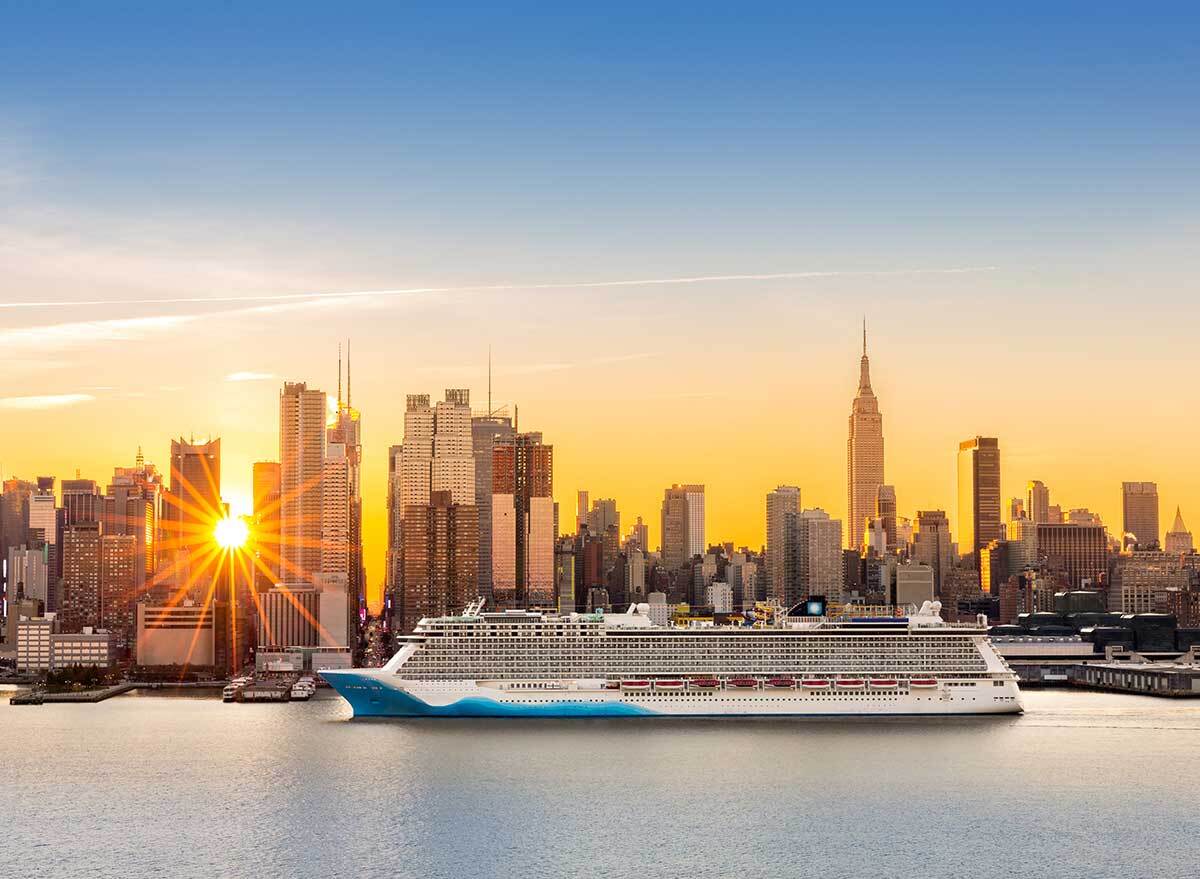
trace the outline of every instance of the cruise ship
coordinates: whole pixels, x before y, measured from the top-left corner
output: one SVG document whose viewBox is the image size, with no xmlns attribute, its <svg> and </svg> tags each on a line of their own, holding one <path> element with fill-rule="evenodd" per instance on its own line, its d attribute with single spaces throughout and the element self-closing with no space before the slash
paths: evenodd
<svg viewBox="0 0 1200 879">
<path fill-rule="evenodd" d="M 1016 675 L 988 641 L 985 617 L 972 624 L 949 624 L 940 618 L 940 603 L 930 602 L 905 616 L 805 616 L 777 614 L 766 620 L 736 625 L 659 625 L 651 620 L 649 604 L 635 604 L 623 613 L 552 615 L 534 611 L 485 612 L 477 600 L 460 615 L 423 619 L 392 659 L 383 668 L 324 671 L 323 676 L 351 706 L 356 717 L 645 717 L 1013 714 L 1022 710 Z"/>
</svg>

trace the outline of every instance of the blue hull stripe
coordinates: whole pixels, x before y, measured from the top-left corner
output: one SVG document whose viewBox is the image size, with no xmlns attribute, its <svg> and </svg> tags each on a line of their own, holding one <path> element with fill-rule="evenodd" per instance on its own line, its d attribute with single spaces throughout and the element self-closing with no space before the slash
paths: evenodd
<svg viewBox="0 0 1200 879">
<path fill-rule="evenodd" d="M 480 697 L 469 697 L 444 706 L 431 705 L 407 693 L 388 687 L 369 677 L 360 677 L 343 672 L 325 675 L 326 679 L 351 706 L 356 717 L 542 717 L 623 717 L 656 715 L 653 711 L 639 706 L 616 702 L 592 703 L 562 702 L 544 705 L 511 704 Z"/>
</svg>

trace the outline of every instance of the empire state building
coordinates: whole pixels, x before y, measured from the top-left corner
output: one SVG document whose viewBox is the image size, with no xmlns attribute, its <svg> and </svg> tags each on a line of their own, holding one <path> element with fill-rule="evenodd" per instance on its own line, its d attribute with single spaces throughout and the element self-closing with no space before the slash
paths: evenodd
<svg viewBox="0 0 1200 879">
<path fill-rule="evenodd" d="M 849 419 L 848 448 L 848 508 L 847 546 L 853 549 L 859 548 L 862 542 L 866 520 L 874 515 L 879 487 L 884 483 L 884 444 L 882 430 L 882 419 L 877 400 L 870 384 L 869 363 L 866 347 L 866 329 L 864 320 L 863 333 L 863 351 L 860 363 L 860 382 Z"/>
</svg>

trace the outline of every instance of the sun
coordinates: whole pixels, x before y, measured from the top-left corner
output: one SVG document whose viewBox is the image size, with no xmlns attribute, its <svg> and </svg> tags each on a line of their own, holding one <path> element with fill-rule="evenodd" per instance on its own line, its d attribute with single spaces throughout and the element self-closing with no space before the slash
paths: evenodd
<svg viewBox="0 0 1200 879">
<path fill-rule="evenodd" d="M 229 550 L 240 548 L 246 543 L 249 535 L 247 524 L 240 518 L 228 517 L 217 520 L 213 534 L 216 543 L 224 549 Z"/>
</svg>

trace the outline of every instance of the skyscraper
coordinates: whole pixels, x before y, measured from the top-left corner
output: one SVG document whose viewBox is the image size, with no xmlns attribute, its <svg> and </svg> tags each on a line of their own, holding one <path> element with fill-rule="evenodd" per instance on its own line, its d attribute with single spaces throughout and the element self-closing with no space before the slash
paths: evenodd
<svg viewBox="0 0 1200 879">
<path fill-rule="evenodd" d="M 100 526 L 95 521 L 71 526 L 64 530 L 62 543 L 63 559 L 63 576 L 60 619 L 62 630 L 66 632 L 79 632 L 85 626 L 99 626 L 101 601 L 100 584 L 100 553 L 101 543 Z"/>
<path fill-rule="evenodd" d="M 626 544 L 627 549 L 636 549 L 640 551 L 645 555 L 649 552 L 648 527 L 643 521 L 642 517 L 639 516 L 627 535 Z"/>
<path fill-rule="evenodd" d="M 102 535 L 133 535 L 136 544 L 134 577 L 135 589 L 141 596 L 149 578 L 157 570 L 162 539 L 163 498 L 164 488 L 162 476 L 154 465 L 146 463 L 139 448 L 133 467 L 116 467 L 102 501 Z"/>
<path fill-rule="evenodd" d="M 576 535 L 587 525 L 588 515 L 590 511 L 589 500 L 589 492 L 586 490 L 577 490 Z"/>
<path fill-rule="evenodd" d="M 604 534 L 608 527 L 613 526 L 620 528 L 620 515 L 615 499 L 609 498 L 599 498 L 594 501 L 587 517 L 587 524 L 590 532 L 594 534 Z"/>
<path fill-rule="evenodd" d="M 262 593 L 281 581 L 279 561 L 281 526 L 281 475 L 279 462 L 255 462 L 252 467 L 253 517 L 254 526 L 253 530 L 254 550 L 257 560 L 254 573 L 255 590 Z"/>
<path fill-rule="evenodd" d="M 38 476 L 36 486 L 29 500 L 26 534 L 29 546 L 33 548 L 44 545 L 46 549 L 48 580 L 47 611 L 58 611 L 60 607 L 59 581 L 62 576 L 62 555 L 59 537 L 59 513 L 54 488 L 55 478 L 50 476 Z"/>
<path fill-rule="evenodd" d="M 897 528 L 897 500 L 895 487 L 891 485 L 879 485 L 877 492 L 874 515 L 880 522 L 885 534 L 885 551 L 890 552 L 895 551 L 900 543 Z"/>
<path fill-rule="evenodd" d="M 1005 537 L 1000 491 L 1000 456 L 997 438 L 977 437 L 960 443 L 958 455 L 958 533 L 959 551 L 961 555 L 976 554 L 994 540 L 1004 541 Z"/>
<path fill-rule="evenodd" d="M 429 394 L 408 395 L 406 403 L 404 441 L 401 447 L 398 467 L 397 500 L 401 510 L 413 504 L 428 504 L 430 491 L 449 491 L 454 504 L 475 506 L 475 466 L 469 393 L 466 389 L 446 389 L 444 401 L 431 405 Z"/>
<path fill-rule="evenodd" d="M 167 507 L 163 512 L 164 526 L 173 547 L 183 549 L 208 545 L 211 541 L 211 534 L 215 521 L 221 515 L 221 442 L 219 438 L 202 443 L 181 439 L 171 441 L 171 459 Z"/>
<path fill-rule="evenodd" d="M 321 571 L 322 555 L 321 543 L 322 535 L 323 478 L 326 436 L 326 396 L 323 391 L 308 388 L 306 384 L 286 382 L 280 395 L 279 410 L 280 512 L 280 580 L 293 583 L 313 583 L 315 575 Z"/>
<path fill-rule="evenodd" d="M 51 547 L 55 547 L 58 541 L 58 523 L 57 504 L 54 487 L 55 478 L 47 476 L 37 477 L 37 485 L 30 498 L 27 527 L 27 533 L 36 531 L 39 538 Z"/>
<path fill-rule="evenodd" d="M 1159 525 L 1157 484 L 1153 482 L 1122 482 L 1123 544 L 1141 549 L 1157 548 L 1159 544 Z"/>
<path fill-rule="evenodd" d="M 139 547 L 137 534 L 103 534 L 100 539 L 100 565 L 99 576 L 100 606 L 98 624 L 112 633 L 114 645 L 120 656 L 127 656 L 134 646 L 135 636 L 136 605 L 139 594 Z"/>
<path fill-rule="evenodd" d="M 432 493 L 424 504 L 414 504 L 407 507 L 403 516 L 402 583 L 395 605 L 396 625 L 401 633 L 411 633 L 422 616 L 441 616 L 460 610 L 471 598 L 477 584 L 478 542 L 478 517 L 474 504 L 455 504 L 450 491 L 437 491 Z"/>
<path fill-rule="evenodd" d="M 1051 568 L 1064 574 L 1071 589 L 1082 588 L 1086 580 L 1095 584 L 1106 571 L 1107 559 L 1107 541 L 1106 530 L 1102 524 L 1045 523 L 1037 525 L 1037 549 L 1039 557 L 1044 557 Z"/>
<path fill-rule="evenodd" d="M 952 563 L 952 541 L 947 514 L 941 510 L 918 511 L 913 538 L 913 559 L 932 568 L 934 577 L 935 593 L 941 595 L 945 580 Z"/>
<path fill-rule="evenodd" d="M 10 550 L 28 545 L 28 533 L 29 503 L 34 490 L 34 484 L 14 477 L 3 482 L 0 498 L 0 561 L 8 559 Z M 14 586 L 16 582 L 11 573 L 0 570 L 0 595 L 7 596 L 9 600 L 14 600 L 16 593 Z"/>
<path fill-rule="evenodd" d="M 1027 483 L 1027 495 L 1025 509 L 1027 517 L 1037 525 L 1051 521 L 1050 512 L 1050 498 L 1049 491 L 1045 484 L 1039 480 L 1032 480 Z"/>
<path fill-rule="evenodd" d="M 511 418 L 498 412 L 490 412 L 486 414 L 472 416 L 471 427 L 475 477 L 475 503 L 479 518 L 479 554 L 477 595 L 490 601 L 493 593 L 492 530 L 493 450 L 496 444 L 511 441 L 514 435 L 514 431 Z"/>
<path fill-rule="evenodd" d="M 1189 553 L 1193 551 L 1193 540 L 1192 535 L 1186 528 L 1178 506 L 1172 528 L 1166 535 L 1164 548 L 1167 553 Z"/>
<path fill-rule="evenodd" d="M 102 503 L 99 488 L 95 480 L 77 478 L 61 480 L 62 505 L 64 516 L 64 525 L 69 526 L 80 524 L 100 522 L 102 513 Z"/>
<path fill-rule="evenodd" d="M 678 570 L 695 556 L 704 554 L 705 548 L 705 503 L 704 486 L 695 484 L 681 485 L 676 484 L 665 490 L 661 514 L 662 522 L 662 561 L 667 570 Z"/>
<path fill-rule="evenodd" d="M 874 515 L 879 487 L 884 481 L 884 442 L 882 428 L 882 419 L 877 400 L 871 387 L 866 342 L 866 329 L 864 320 L 863 331 L 863 348 L 860 363 L 860 382 L 849 419 L 848 456 L 848 523 L 846 539 L 848 548 L 859 548 L 867 520 Z"/>
<path fill-rule="evenodd" d="M 450 600 L 458 603 L 464 594 L 473 599 L 478 590 L 479 522 L 476 506 L 475 465 L 469 392 L 464 389 L 446 389 L 445 400 L 431 406 L 428 394 L 413 394 L 406 397 L 404 442 L 389 451 L 389 554 L 394 622 L 401 631 L 409 631 L 420 617 L 419 608 Z M 439 545 L 454 556 L 451 561 L 441 560 L 432 547 L 420 548 L 421 535 L 440 541 Z M 409 515 L 418 517 L 416 534 L 409 534 L 407 523 Z M 469 568 L 472 581 L 468 584 L 459 578 Z M 468 515 L 475 518 L 469 529 L 464 520 Z M 451 567 L 455 573 L 452 587 L 448 585 Z"/>
<path fill-rule="evenodd" d="M 327 578 L 338 578 L 348 595 L 358 595 L 350 587 L 352 563 L 351 557 L 352 505 L 352 477 L 350 461 L 345 444 L 338 442 L 327 443 L 322 473 L 322 490 L 320 560 L 319 572 Z"/>
<path fill-rule="evenodd" d="M 221 440 L 199 443 L 181 438 L 170 441 L 170 466 L 169 489 L 163 496 L 162 526 L 167 549 L 189 551 L 211 545 L 212 527 L 221 514 Z"/>
<path fill-rule="evenodd" d="M 795 603 L 799 587 L 799 577 L 795 523 L 801 512 L 801 491 L 799 487 L 781 485 L 766 495 L 766 545 L 765 558 L 767 582 L 767 597 L 787 606 Z"/>
<path fill-rule="evenodd" d="M 358 611 L 366 602 L 366 590 L 362 543 L 362 518 L 361 469 L 362 465 L 361 414 L 351 403 L 349 343 L 347 341 L 347 358 L 345 398 L 342 394 L 341 360 L 339 356 L 338 397 L 333 422 L 327 428 L 327 448 L 323 479 L 322 571 L 338 582 L 344 576 L 348 615 L 347 630 L 350 640 L 356 639 Z M 326 513 L 331 518 L 328 524 L 324 519 Z"/>
<path fill-rule="evenodd" d="M 544 444 L 541 432 L 520 433 L 494 444 L 492 473 L 493 603 L 497 608 L 548 607 L 554 603 L 554 540 L 553 479 L 553 446 Z"/>
<path fill-rule="evenodd" d="M 1037 566 L 1037 525 L 1027 518 L 1018 518 L 1010 521 L 1007 526 L 1007 567 L 1009 575 L 1021 573 L 1024 569 Z"/>
<path fill-rule="evenodd" d="M 44 545 L 38 549 L 29 548 L 22 544 L 10 548 L 6 557 L 8 577 L 5 612 L 11 614 L 16 602 L 22 599 L 28 599 L 41 602 L 44 610 L 49 598 L 48 566 L 47 562 L 48 548 Z"/>
<path fill-rule="evenodd" d="M 393 443 L 388 449 L 387 506 L 387 528 L 385 588 L 385 604 L 394 600 L 399 593 L 402 580 L 402 528 L 403 508 L 400 501 L 401 493 L 400 480 L 403 445 Z"/>
<path fill-rule="evenodd" d="M 819 595 L 835 601 L 841 599 L 843 582 L 842 521 L 832 519 L 827 512 L 819 509 L 803 510 L 795 520 L 798 562 L 800 574 L 799 594 L 789 599 L 792 603 L 810 596 Z"/>
</svg>

